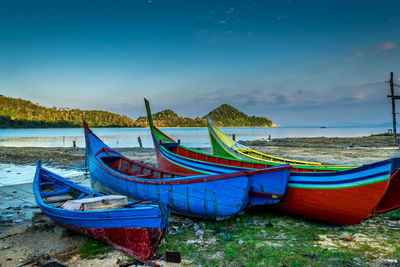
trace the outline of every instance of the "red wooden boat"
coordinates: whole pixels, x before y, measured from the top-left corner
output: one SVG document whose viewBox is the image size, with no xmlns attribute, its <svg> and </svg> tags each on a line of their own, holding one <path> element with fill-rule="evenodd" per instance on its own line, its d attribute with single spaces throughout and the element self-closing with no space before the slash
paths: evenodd
<svg viewBox="0 0 400 267">
<path fill-rule="evenodd" d="M 334 172 L 318 172 L 311 167 L 307 173 L 304 169 L 299 170 L 292 168 L 290 173 L 287 197 L 276 206 L 281 210 L 295 214 L 339 224 L 351 225 L 357 223 L 370 216 L 396 209 L 400 207 L 400 174 L 398 169 L 400 165 L 400 158 L 396 158 L 347 170 Z M 196 174 L 200 173 L 217 174 L 247 169 L 256 169 L 268 167 L 268 165 L 255 161 L 233 159 L 200 152 L 183 146 L 166 135 L 153 125 L 149 102 L 145 100 L 149 123 L 158 160 L 159 168 L 171 171 L 191 173 Z"/>
</svg>

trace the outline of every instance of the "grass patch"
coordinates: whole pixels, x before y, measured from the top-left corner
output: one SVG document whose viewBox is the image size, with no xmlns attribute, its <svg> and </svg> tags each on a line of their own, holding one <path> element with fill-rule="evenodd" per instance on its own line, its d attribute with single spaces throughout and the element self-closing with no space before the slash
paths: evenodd
<svg viewBox="0 0 400 267">
<path fill-rule="evenodd" d="M 79 249 L 79 253 L 81 258 L 86 259 L 90 259 L 96 257 L 97 255 L 112 251 L 113 250 L 112 246 L 109 245 L 101 241 L 95 239 L 89 238 L 87 238 L 82 244 Z"/>
<path fill-rule="evenodd" d="M 396 211 L 371 218 L 358 225 L 342 227 L 266 210 L 262 207 L 257 209 L 250 209 L 240 216 L 221 221 L 209 221 L 191 220 L 173 216 L 174 221 L 170 225 L 170 232 L 166 237 L 168 251 L 180 251 L 182 258 L 198 266 L 336 266 L 366 266 L 378 261 L 383 264 L 387 260 L 398 259 L 400 250 L 397 245 L 400 238 L 400 228 L 389 227 L 388 223 L 399 216 L 400 212 Z M 202 239 L 195 235 L 197 227 L 204 232 Z M 349 240 L 345 239 L 349 236 L 353 237 Z M 230 239 L 226 239 L 229 233 Z"/>
</svg>

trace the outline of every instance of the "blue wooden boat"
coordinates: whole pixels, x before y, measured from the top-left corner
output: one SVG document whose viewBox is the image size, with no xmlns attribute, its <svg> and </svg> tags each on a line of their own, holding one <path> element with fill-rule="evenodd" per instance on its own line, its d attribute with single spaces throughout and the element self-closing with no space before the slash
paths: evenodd
<svg viewBox="0 0 400 267">
<path fill-rule="evenodd" d="M 156 252 L 156 250 L 161 241 L 166 229 L 167 219 L 164 209 L 156 203 L 135 203 L 127 202 L 125 196 L 106 196 L 76 184 L 64 178 L 41 167 L 41 162 L 39 161 L 36 171 L 33 183 L 33 190 L 35 199 L 39 207 L 46 215 L 57 223 L 65 227 L 111 244 L 114 248 L 143 261 L 147 259 Z"/>
<path fill-rule="evenodd" d="M 284 197 L 287 189 L 287 181 L 290 169 L 289 165 L 250 171 L 244 170 L 237 172 L 214 175 L 192 175 L 172 172 L 146 166 L 123 156 L 106 145 L 92 132 L 84 121 L 87 155 L 91 181 L 94 187 L 110 192 L 117 192 L 136 200 L 149 199 L 161 201 L 168 205 L 171 210 L 180 214 L 212 219 L 222 219 L 238 213 L 249 206 L 277 202 Z M 263 186 L 252 186 L 252 181 L 262 181 Z"/>
</svg>

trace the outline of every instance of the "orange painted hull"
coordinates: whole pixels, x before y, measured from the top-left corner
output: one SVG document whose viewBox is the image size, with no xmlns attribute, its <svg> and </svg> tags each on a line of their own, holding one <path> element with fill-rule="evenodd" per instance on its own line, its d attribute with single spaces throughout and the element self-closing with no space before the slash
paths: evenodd
<svg viewBox="0 0 400 267">
<path fill-rule="evenodd" d="M 278 209 L 289 213 L 331 222 L 336 224 L 351 225 L 355 224 L 372 215 L 376 204 L 380 201 L 388 186 L 389 181 L 382 182 L 356 187 L 340 189 L 313 189 L 295 188 L 289 187 L 286 198 L 282 202 L 278 204 Z"/>
</svg>

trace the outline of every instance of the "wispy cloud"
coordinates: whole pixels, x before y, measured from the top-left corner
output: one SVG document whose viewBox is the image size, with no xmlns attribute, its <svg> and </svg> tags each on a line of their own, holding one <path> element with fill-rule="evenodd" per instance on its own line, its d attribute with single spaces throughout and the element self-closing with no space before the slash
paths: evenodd
<svg viewBox="0 0 400 267">
<path fill-rule="evenodd" d="M 286 16 L 284 15 L 277 15 L 273 17 L 276 18 L 274 19 L 281 20 L 286 19 Z"/>
<path fill-rule="evenodd" d="M 368 52 L 381 51 L 388 50 L 396 48 L 396 42 L 392 42 L 388 41 L 388 42 L 381 43 L 379 44 L 364 50 L 354 52 L 353 55 L 353 56 L 358 57 L 362 56 L 365 54 L 370 53 Z"/>
<path fill-rule="evenodd" d="M 369 51 L 373 51 L 388 50 L 396 47 L 396 43 L 394 42 L 384 42 L 386 43 L 382 43 L 368 49 Z"/>
<path fill-rule="evenodd" d="M 295 98 L 291 95 L 288 93 L 284 93 L 286 94 L 278 95 L 276 98 L 276 102 L 279 104 L 291 104 L 296 102 Z"/>
<path fill-rule="evenodd" d="M 229 8 L 226 12 L 228 14 L 230 14 L 234 12 L 234 8 L 233 7 Z"/>
<path fill-rule="evenodd" d="M 358 93 L 354 95 L 353 94 L 352 98 L 357 101 L 362 101 L 366 99 L 367 98 L 367 94 L 363 93 Z"/>
</svg>

